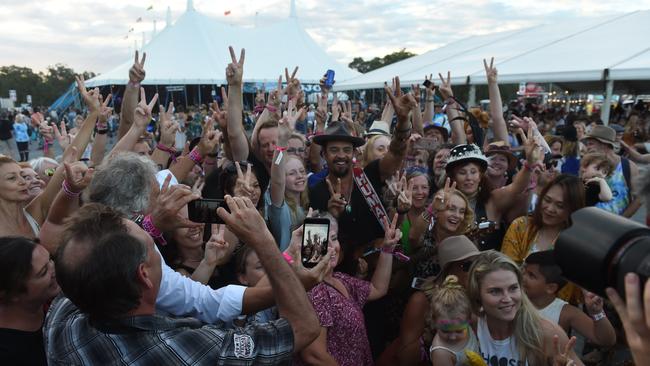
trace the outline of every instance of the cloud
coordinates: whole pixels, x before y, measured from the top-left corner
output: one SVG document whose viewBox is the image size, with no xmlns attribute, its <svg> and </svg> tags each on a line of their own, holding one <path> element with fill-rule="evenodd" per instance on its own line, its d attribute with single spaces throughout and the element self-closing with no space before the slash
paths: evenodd
<svg viewBox="0 0 650 366">
<path fill-rule="evenodd" d="M 542 2 L 535 0 L 400 0 L 331 0 L 327 1 L 297 0 L 297 12 L 299 21 L 316 42 L 341 63 L 348 64 L 355 56 L 369 59 L 405 48 L 419 54 L 443 45 L 469 36 L 528 27 L 578 17 L 607 15 L 613 12 L 627 12 L 650 7 L 650 0 L 606 2 L 594 0 L 571 2 L 560 0 L 549 0 Z M 152 22 L 156 18 L 159 32 L 164 27 L 167 5 L 171 8 L 175 20 L 185 10 L 186 2 L 178 0 L 157 0 L 152 11 L 145 10 L 151 3 L 128 0 L 114 0 L 109 2 L 78 0 L 23 1 L 0 4 L 0 12 L 4 19 L 0 24 L 0 65 L 15 64 L 41 70 L 56 63 L 64 63 L 77 70 L 104 72 L 130 57 L 135 42 L 141 43 L 143 31 L 150 39 L 153 26 Z M 251 0 L 244 2 L 216 2 L 212 0 L 194 0 L 195 9 L 230 24 L 247 27 L 275 22 L 288 17 L 290 0 Z M 226 18 L 223 14 L 226 10 L 232 11 Z M 137 17 L 143 17 L 143 22 L 136 23 Z"/>
</svg>

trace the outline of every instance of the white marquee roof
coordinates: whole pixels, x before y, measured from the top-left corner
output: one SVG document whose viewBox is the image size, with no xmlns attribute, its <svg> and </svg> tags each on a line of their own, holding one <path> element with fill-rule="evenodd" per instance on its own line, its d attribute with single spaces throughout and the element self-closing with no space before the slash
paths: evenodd
<svg viewBox="0 0 650 366">
<path fill-rule="evenodd" d="M 279 75 L 284 75 L 284 67 L 291 69 L 295 66 L 300 66 L 298 76 L 303 83 L 317 83 L 329 68 L 335 71 L 337 80 L 345 80 L 360 74 L 339 64 L 322 49 L 315 42 L 300 25 L 295 15 L 271 25 L 252 28 L 244 28 L 228 25 L 194 10 L 189 0 L 187 10 L 175 23 L 156 34 L 150 42 L 144 45 L 143 50 L 147 55 L 145 65 L 146 77 L 143 83 L 149 85 L 188 84 L 225 84 L 225 69 L 231 58 L 227 46 L 232 45 L 238 58 L 241 47 L 246 49 L 243 82 L 276 82 Z M 132 57 L 121 65 L 86 82 L 86 86 L 121 85 L 128 83 L 128 71 L 134 62 Z"/>
<path fill-rule="evenodd" d="M 510 31 L 466 38 L 420 55 L 335 84 L 335 90 L 345 90 L 379 88 L 393 77 L 398 75 L 404 85 L 423 82 L 425 74 L 433 73 L 437 77 L 437 72 L 445 75 L 449 69 L 452 73 L 452 84 L 486 84 L 486 79 L 482 60 L 494 57 L 499 73 L 499 83 L 540 82 L 583 82 L 604 80 L 607 69 L 611 80 L 650 80 L 650 11 L 638 11 L 632 13 L 612 15 L 604 17 L 570 20 L 554 24 L 538 26 L 521 30 Z"/>
</svg>

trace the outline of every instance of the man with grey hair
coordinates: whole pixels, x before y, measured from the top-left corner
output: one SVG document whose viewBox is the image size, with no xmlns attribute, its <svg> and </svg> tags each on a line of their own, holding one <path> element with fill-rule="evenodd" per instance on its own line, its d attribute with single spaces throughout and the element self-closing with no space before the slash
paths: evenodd
<svg viewBox="0 0 650 366">
<path fill-rule="evenodd" d="M 141 226 L 156 240 L 161 243 L 162 237 L 161 233 L 183 227 L 201 226 L 180 215 L 180 211 L 187 203 L 200 197 L 193 193 L 190 188 L 184 185 L 169 186 L 170 175 L 160 190 L 156 178 L 156 166 L 148 157 L 129 152 L 116 155 L 106 160 L 99 166 L 87 191 L 88 200 L 106 205 L 130 218 Z M 270 287 L 254 288 L 232 285 L 215 290 L 180 274 L 164 263 L 161 255 L 162 277 L 156 303 L 157 309 L 179 316 L 192 316 L 208 323 L 213 323 L 218 320 L 229 321 L 241 314 L 253 312 L 272 305 L 273 297 Z"/>
</svg>

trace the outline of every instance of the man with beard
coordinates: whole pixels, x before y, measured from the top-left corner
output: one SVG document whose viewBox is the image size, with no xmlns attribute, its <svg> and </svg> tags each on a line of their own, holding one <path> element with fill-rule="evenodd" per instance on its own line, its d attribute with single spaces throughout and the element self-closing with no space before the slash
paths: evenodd
<svg viewBox="0 0 650 366">
<path fill-rule="evenodd" d="M 326 178 L 314 186 L 309 192 L 310 206 L 315 209 L 329 211 L 339 222 L 339 236 L 344 252 L 344 264 L 351 265 L 355 250 L 365 248 L 372 240 L 384 237 L 384 231 L 377 216 L 383 210 L 374 205 L 372 210 L 368 202 L 375 198 L 378 202 L 382 186 L 387 178 L 400 168 L 406 154 L 406 145 L 411 133 L 412 126 L 409 122 L 409 114 L 416 101 L 411 94 L 402 95 L 398 86 L 395 97 L 390 88 L 385 87 L 394 107 L 397 118 L 397 123 L 387 152 L 384 157 L 371 162 L 363 169 L 354 174 L 353 161 L 354 149 L 365 144 L 362 138 L 353 136 L 342 122 L 331 123 L 325 133 L 314 137 L 312 141 L 322 147 L 322 156 L 326 160 L 329 172 Z M 375 194 L 368 193 L 369 189 L 364 190 L 366 195 L 359 189 L 359 181 L 355 176 L 364 176 L 365 172 L 365 179 L 374 190 Z"/>
</svg>

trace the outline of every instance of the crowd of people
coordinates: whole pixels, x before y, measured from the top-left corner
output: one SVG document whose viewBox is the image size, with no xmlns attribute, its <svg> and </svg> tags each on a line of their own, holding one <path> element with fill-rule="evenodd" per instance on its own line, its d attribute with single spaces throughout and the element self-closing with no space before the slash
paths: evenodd
<svg viewBox="0 0 650 366">
<path fill-rule="evenodd" d="M 257 92 L 254 108 L 243 108 L 245 52 L 232 49 L 220 100 L 184 113 L 158 103 L 158 95 L 147 95 L 141 84 L 145 77 L 145 55 L 135 55 L 117 119 L 109 101 L 113 97 L 85 87 L 83 77 L 76 82 L 86 110 L 69 121 L 49 123 L 35 112 L 31 124 L 40 134 L 46 157 L 29 160 L 28 116 L 16 115 L 11 127 L 19 152 L 0 155 L 0 358 L 3 364 L 21 365 L 280 364 L 313 365 L 578 365 L 650 364 L 646 350 L 650 344 L 650 281 L 643 286 L 635 273 L 626 276 L 625 295 L 608 288 L 605 299 L 566 279 L 552 254 L 560 233 L 571 225 L 571 214 L 587 205 L 630 218 L 642 204 L 639 164 L 650 163 L 648 136 L 650 113 L 642 103 L 629 110 L 616 109 L 608 125 L 589 116 L 527 104 L 503 105 L 494 61 L 484 63 L 490 100 L 489 111 L 467 107 L 455 98 L 449 72 L 436 84 L 430 75 L 425 86 L 402 87 L 397 76 L 385 89 L 387 100 L 382 109 L 338 100 L 323 78 L 316 107 L 307 105 L 297 68 L 280 76 L 276 90 Z M 218 209 L 197 216 L 187 207 L 199 199 L 222 200 Z M 329 220 L 329 231 L 310 231 L 302 225 L 307 217 Z M 107 143 L 114 132 L 115 145 Z"/>
</svg>

